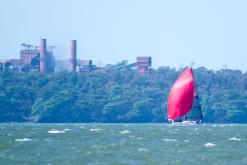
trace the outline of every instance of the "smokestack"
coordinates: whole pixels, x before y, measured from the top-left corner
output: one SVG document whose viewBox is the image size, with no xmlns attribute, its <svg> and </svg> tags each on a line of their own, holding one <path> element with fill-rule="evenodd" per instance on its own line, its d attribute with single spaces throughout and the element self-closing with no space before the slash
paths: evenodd
<svg viewBox="0 0 247 165">
<path fill-rule="evenodd" d="M 75 45 L 77 44 L 76 40 L 71 40 L 70 45 L 70 71 L 76 71 L 77 62 L 76 53 L 77 46 Z"/>
<path fill-rule="evenodd" d="M 40 42 L 40 71 L 44 73 L 45 73 L 47 69 L 46 66 L 46 39 L 41 39 Z"/>
</svg>

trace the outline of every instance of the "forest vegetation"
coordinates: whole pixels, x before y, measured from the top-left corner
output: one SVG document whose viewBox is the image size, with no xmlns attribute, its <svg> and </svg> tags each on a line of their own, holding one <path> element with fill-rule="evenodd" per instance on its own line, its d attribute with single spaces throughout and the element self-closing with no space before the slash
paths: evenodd
<svg viewBox="0 0 247 165">
<path fill-rule="evenodd" d="M 43 74 L 39 72 L 25 73 L 8 70 L 0 71 L 0 122 L 50 122 L 54 123 L 61 122 L 91 122 L 124 123 L 131 122 L 135 123 L 158 122 L 167 122 L 167 99 L 170 88 L 184 68 L 176 69 L 168 67 L 160 67 L 157 69 L 150 69 L 147 74 L 143 75 L 139 74 L 137 70 L 132 68 L 117 70 L 113 69 L 128 63 L 124 61 L 114 65 L 107 65 L 109 71 L 96 71 L 89 74 L 70 72 L 57 72 L 50 74 Z M 216 71 L 207 69 L 203 67 L 194 69 L 197 88 L 204 117 L 204 122 L 211 123 L 247 123 L 247 73 L 244 73 L 239 70 L 222 69 Z"/>
</svg>

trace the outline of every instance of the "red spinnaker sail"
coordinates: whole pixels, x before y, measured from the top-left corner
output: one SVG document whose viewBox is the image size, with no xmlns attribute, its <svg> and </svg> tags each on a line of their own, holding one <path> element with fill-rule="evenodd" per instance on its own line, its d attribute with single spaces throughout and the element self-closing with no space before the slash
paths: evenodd
<svg viewBox="0 0 247 165">
<path fill-rule="evenodd" d="M 184 115 L 189 112 L 192 106 L 193 100 L 193 96 L 195 88 L 195 86 L 193 74 L 191 68 L 187 68 L 178 78 L 172 87 L 168 98 L 168 119 L 174 120 Z"/>
</svg>

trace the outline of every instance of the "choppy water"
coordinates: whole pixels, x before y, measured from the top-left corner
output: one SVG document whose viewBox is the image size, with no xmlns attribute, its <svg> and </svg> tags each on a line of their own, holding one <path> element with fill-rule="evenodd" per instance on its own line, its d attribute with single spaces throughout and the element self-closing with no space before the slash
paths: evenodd
<svg viewBox="0 0 247 165">
<path fill-rule="evenodd" d="M 247 125 L 216 125 L 186 126 L 171 126 L 163 124 L 0 124 L 0 164 L 8 165 L 13 164 L 34 164 L 65 165 L 73 164 L 106 165 L 123 165 L 131 164 L 135 165 L 164 164 L 234 164 L 247 164 Z"/>
</svg>

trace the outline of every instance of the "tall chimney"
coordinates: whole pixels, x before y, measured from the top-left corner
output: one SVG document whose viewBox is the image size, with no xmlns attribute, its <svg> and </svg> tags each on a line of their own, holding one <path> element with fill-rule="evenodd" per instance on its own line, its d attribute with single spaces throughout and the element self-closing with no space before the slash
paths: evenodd
<svg viewBox="0 0 247 165">
<path fill-rule="evenodd" d="M 76 53 L 77 46 L 75 45 L 77 45 L 77 41 L 75 40 L 71 40 L 70 45 L 70 71 L 76 71 L 77 62 Z"/>
<path fill-rule="evenodd" d="M 46 39 L 41 39 L 40 42 L 40 71 L 44 73 L 46 73 L 47 70 L 46 65 Z"/>
</svg>

